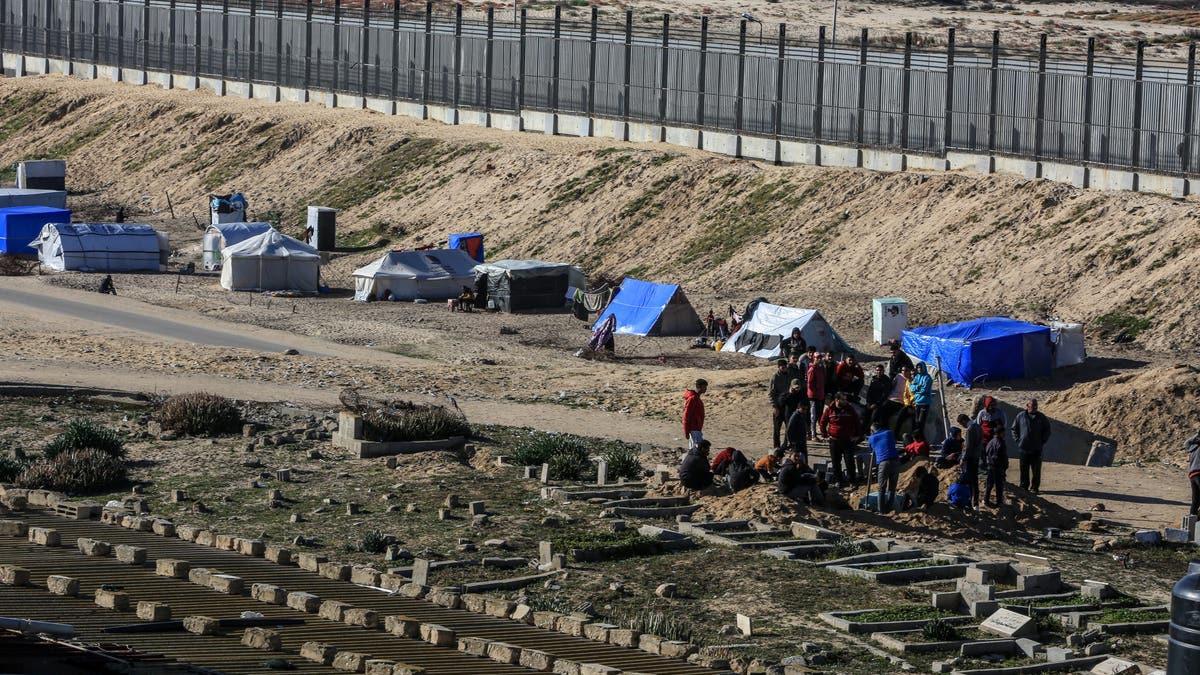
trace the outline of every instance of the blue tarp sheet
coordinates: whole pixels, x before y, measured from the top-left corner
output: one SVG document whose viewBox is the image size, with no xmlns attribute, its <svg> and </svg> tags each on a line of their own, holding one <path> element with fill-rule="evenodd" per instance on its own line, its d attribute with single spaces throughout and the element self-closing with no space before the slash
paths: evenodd
<svg viewBox="0 0 1200 675">
<path fill-rule="evenodd" d="M 969 321 L 907 330 L 902 332 L 902 347 L 913 359 L 923 361 L 935 368 L 940 357 L 942 370 L 950 380 L 969 386 L 976 378 L 984 377 L 989 381 L 1030 377 L 1042 377 L 1051 375 L 1053 356 L 1049 327 L 1030 324 L 1005 317 L 987 317 Z"/>
<path fill-rule="evenodd" d="M 615 314 L 617 319 L 616 334 L 644 336 L 650 334 L 678 289 L 677 285 L 660 284 L 626 277 L 618 292 L 607 308 L 600 312 L 593 330 L 597 330 L 610 314 Z"/>
<path fill-rule="evenodd" d="M 69 223 L 71 219 L 71 211 L 43 206 L 15 206 L 0 208 L 0 252 L 15 255 L 37 256 L 37 251 L 29 245 L 34 239 L 38 238 L 44 226 L 49 223 Z"/>
<path fill-rule="evenodd" d="M 448 244 L 447 248 L 452 249 L 461 249 L 465 251 L 475 260 L 480 263 L 483 263 L 485 258 L 483 242 L 483 234 L 476 232 L 471 233 L 457 234 L 449 234 Z"/>
</svg>

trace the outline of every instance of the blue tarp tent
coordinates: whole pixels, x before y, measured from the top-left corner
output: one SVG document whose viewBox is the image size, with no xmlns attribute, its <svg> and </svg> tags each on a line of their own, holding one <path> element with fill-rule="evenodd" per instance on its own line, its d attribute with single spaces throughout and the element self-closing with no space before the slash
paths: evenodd
<svg viewBox="0 0 1200 675">
<path fill-rule="evenodd" d="M 484 251 L 484 238 L 482 234 L 477 232 L 472 233 L 456 234 L 450 234 L 447 249 L 461 249 L 467 252 L 469 256 L 479 263 L 483 263 L 485 258 Z"/>
<path fill-rule="evenodd" d="M 35 239 L 39 237 L 45 225 L 49 223 L 71 223 L 71 212 L 67 210 L 43 206 L 12 206 L 0 208 L 0 252 L 12 255 L 37 256 L 37 251 L 29 245 Z"/>
<path fill-rule="evenodd" d="M 604 323 L 609 315 L 616 315 L 617 323 L 615 333 L 619 334 L 645 336 L 682 335 L 696 335 L 701 329 L 700 319 L 679 286 L 649 282 L 627 277 L 608 306 L 600 311 L 594 330 Z"/>
<path fill-rule="evenodd" d="M 988 317 L 963 322 L 905 330 L 902 334 L 902 348 L 915 360 L 924 361 L 934 368 L 940 356 L 942 370 L 950 380 L 966 385 L 971 385 L 976 378 L 983 377 L 990 381 L 1019 378 L 1050 376 L 1053 360 L 1051 337 L 1049 327 L 1031 324 L 1004 317 Z"/>
</svg>

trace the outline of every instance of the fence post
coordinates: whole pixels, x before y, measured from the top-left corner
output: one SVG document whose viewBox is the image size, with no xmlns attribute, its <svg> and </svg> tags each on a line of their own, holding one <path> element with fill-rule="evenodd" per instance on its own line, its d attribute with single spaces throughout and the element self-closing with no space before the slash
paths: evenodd
<svg viewBox="0 0 1200 675">
<path fill-rule="evenodd" d="M 1141 166 L 1141 138 L 1144 56 L 1144 41 L 1139 40 L 1137 46 L 1135 72 L 1132 130 L 1131 149 L 1131 169 L 1135 171 L 1132 190 L 1138 190 L 1138 181 L 1136 171 Z"/>
<path fill-rule="evenodd" d="M 256 73 L 256 62 L 258 54 L 257 35 L 257 0 L 248 0 L 249 10 L 249 24 L 248 29 L 249 55 L 246 80 L 248 87 L 248 97 L 253 99 L 253 84 Z"/>
<path fill-rule="evenodd" d="M 311 99 L 310 91 L 311 83 L 313 12 L 313 0 L 306 0 L 305 21 L 305 52 L 304 61 L 303 84 L 304 93 L 303 98 L 303 102 L 309 102 Z"/>
<path fill-rule="evenodd" d="M 517 85 L 517 94 L 516 111 L 518 119 L 517 130 L 524 131 L 524 122 L 523 115 L 525 95 L 525 72 L 526 50 L 527 8 L 520 9 L 519 25 L 518 64 Z"/>
<path fill-rule="evenodd" d="M 696 124 L 698 128 L 697 135 L 697 147 L 703 149 L 703 128 L 705 117 L 705 103 L 708 41 L 708 17 L 704 15 L 701 19 L 701 26 L 697 96 Z"/>
<path fill-rule="evenodd" d="M 945 81 L 945 100 L 943 125 L 942 154 L 944 158 L 952 145 L 953 137 L 954 68 L 956 52 L 956 29 L 952 27 L 947 30 L 947 43 Z M 908 75 L 906 71 L 906 89 Z M 910 49 L 906 46 L 906 52 Z"/>
<path fill-rule="evenodd" d="M 819 141 L 822 137 L 824 91 L 826 27 L 820 25 L 818 33 L 818 53 L 816 87 L 813 114 L 813 135 L 815 140 Z M 819 151 L 814 150 L 814 164 L 819 165 Z"/>
<path fill-rule="evenodd" d="M 461 85 L 462 61 L 461 55 L 462 51 L 462 3 L 456 3 L 455 10 L 454 41 L 454 56 L 453 61 L 454 77 L 453 102 L 453 123 L 458 124 L 458 110 L 460 105 Z"/>
<path fill-rule="evenodd" d="M 391 88 L 392 110 L 393 113 L 397 112 L 397 100 L 399 96 L 400 44 L 400 2 L 393 0 L 392 25 L 392 69 Z"/>
<path fill-rule="evenodd" d="M 1184 174 L 1190 171 L 1190 167 L 1192 136 L 1192 129 L 1194 113 L 1194 97 L 1196 44 L 1191 42 L 1188 49 L 1187 68 L 1187 75 L 1185 91 L 1184 124 L 1181 158 L 1181 169 Z M 1188 184 L 1185 180 L 1185 197 L 1187 193 L 1186 188 Z"/>
<path fill-rule="evenodd" d="M 551 134 L 558 134 L 558 113 L 560 102 L 559 94 L 560 90 L 560 52 L 561 30 L 561 4 L 556 3 L 554 9 L 554 21 L 551 60 L 551 80 L 548 101 L 550 109 L 550 114 L 546 123 L 545 132 Z"/>
<path fill-rule="evenodd" d="M 422 95 L 421 99 L 422 119 L 428 119 L 428 101 L 430 94 L 431 61 L 432 49 L 432 2 L 426 2 L 425 9 L 424 36 L 422 70 Z"/>
<path fill-rule="evenodd" d="M 670 13 L 663 13 L 662 36 L 660 51 L 660 82 L 658 108 L 660 126 L 659 137 L 659 142 L 666 142 L 666 122 L 668 102 L 669 55 L 670 31 Z"/>
<path fill-rule="evenodd" d="M 24 76 L 24 62 L 28 49 L 28 6 L 29 0 L 21 0 L 21 14 L 20 37 L 20 50 L 21 54 L 20 61 L 22 65 L 18 76 Z"/>
<path fill-rule="evenodd" d="M 1093 90 L 1095 43 L 1095 37 L 1088 37 L 1087 56 L 1085 79 L 1084 104 L 1084 130 L 1082 142 L 1082 159 L 1085 164 L 1091 160 L 1092 129 L 1093 111 Z M 1087 187 L 1085 183 L 1077 187 Z M 1088 170 L 1085 165 L 1084 172 Z"/>
<path fill-rule="evenodd" d="M 193 88 L 199 88 L 199 81 L 202 46 L 201 36 L 202 32 L 202 0 L 195 0 L 194 21 L 194 52 L 193 75 L 194 79 Z M 99 0 L 93 0 L 93 6 L 95 10 L 94 22 L 97 32 L 99 24 Z"/>
<path fill-rule="evenodd" d="M 780 142 L 782 131 L 784 70 L 786 49 L 786 24 L 780 23 L 778 30 L 778 47 L 775 86 L 773 130 L 775 138 L 774 164 L 778 165 L 782 163 L 781 158 L 781 147 Z"/>
<path fill-rule="evenodd" d="M 911 74 L 912 32 L 906 32 L 905 37 L 904 56 L 901 89 L 900 149 L 907 151 L 909 147 Z M 951 80 L 948 75 L 947 80 Z"/>
<path fill-rule="evenodd" d="M 491 126 L 491 118 L 493 86 L 492 82 L 494 70 L 494 6 L 489 6 L 487 10 L 487 25 L 484 94 L 485 126 Z"/>
<path fill-rule="evenodd" d="M 363 5 L 363 19 L 361 31 L 361 42 L 359 62 L 359 71 L 360 83 L 359 92 L 361 100 L 360 107 L 365 108 L 366 102 L 368 71 L 373 65 L 369 63 L 370 26 L 370 0 L 364 0 Z"/>
<path fill-rule="evenodd" d="M 333 31 L 332 50 L 333 54 L 332 63 L 333 68 L 332 91 L 332 107 L 337 107 L 338 98 L 341 82 L 341 65 L 344 60 L 341 53 L 341 32 L 342 6 L 341 0 L 334 0 Z M 327 104 L 331 97 L 326 97 Z"/>
<path fill-rule="evenodd" d="M 45 0 L 42 22 L 43 22 L 43 56 L 48 60 L 51 54 L 51 28 L 53 20 L 53 11 L 52 0 Z M 47 62 L 46 67 L 47 72 L 49 67 Z"/>
<path fill-rule="evenodd" d="M 741 19 L 739 25 L 738 58 L 735 106 L 735 130 L 736 136 L 734 157 L 741 158 L 741 135 L 743 131 L 744 119 L 744 79 L 746 44 L 747 20 Z"/>
<path fill-rule="evenodd" d="M 859 146 L 858 153 L 859 160 L 858 165 L 862 165 L 862 147 L 865 141 L 865 111 L 866 89 L 866 73 L 868 36 L 868 29 L 862 28 L 860 36 L 857 109 L 858 113 L 857 124 L 857 141 Z"/>
<path fill-rule="evenodd" d="M 6 51 L 8 44 L 6 37 L 7 30 L 9 26 L 8 19 L 8 0 L 0 0 L 0 55 Z M 3 76 L 3 71 L 2 64 L 0 64 L 0 76 Z"/>
<path fill-rule="evenodd" d="M 594 136 L 595 114 L 595 92 L 597 49 L 598 15 L 598 8 L 592 5 L 589 35 L 589 66 L 588 73 L 587 106 L 588 117 L 587 126 L 587 136 Z"/>
<path fill-rule="evenodd" d="M 122 81 L 121 72 L 125 64 L 124 58 L 125 26 L 124 15 L 125 17 L 125 0 L 117 0 L 117 40 L 116 71 L 114 77 L 114 81 Z M 26 10 L 28 6 L 28 0 L 23 0 L 23 6 Z"/>
<path fill-rule="evenodd" d="M 988 145 L 989 154 L 994 153 L 996 146 L 996 132 L 998 96 L 999 50 L 1000 34 L 999 30 L 995 30 L 992 35 L 992 39 L 989 86 Z M 995 159 L 989 158 L 988 162 L 990 167 Z"/>
<path fill-rule="evenodd" d="M 228 77 L 229 26 L 229 0 L 222 0 L 221 35 L 221 68 L 220 72 L 221 78 L 218 95 L 224 95 L 225 91 L 225 83 Z"/>
<path fill-rule="evenodd" d="M 73 74 L 74 70 L 73 65 L 75 53 L 75 38 L 76 0 L 68 0 L 68 8 L 67 53 L 67 75 Z M 3 31 L 3 27 L 0 24 L 0 35 Z M 0 46 L 3 42 L 3 38 L 0 36 Z M 0 22 L 3 22 L 3 17 L 0 15 Z M 4 50 L 0 47 L 0 54 Z M 173 5 L 175 0 L 171 0 Z M 4 11 L 0 8 L 0 12 Z"/>
<path fill-rule="evenodd" d="M 276 55 L 275 70 L 275 80 L 274 101 L 277 102 L 281 100 L 280 90 L 284 83 L 283 66 L 285 57 L 285 53 L 283 45 L 283 0 L 277 0 L 275 14 L 275 25 L 276 29 L 275 36 Z"/>
<path fill-rule="evenodd" d="M 621 140 L 629 141 L 630 136 L 629 132 L 631 105 L 630 101 L 631 87 L 632 30 L 633 16 L 633 10 L 626 10 L 625 27 L 623 77 L 623 100 L 622 105 L 623 109 L 624 127 Z"/>
<path fill-rule="evenodd" d="M 1042 155 L 1044 132 L 1043 128 L 1045 89 L 1045 72 L 1047 52 L 1047 35 L 1043 32 L 1039 38 L 1038 75 L 1036 97 L 1034 152 L 1034 160 L 1039 163 Z M 1030 177 L 1028 170 L 1025 177 L 1032 178 L 1040 178 L 1040 164 L 1035 169 L 1036 173 Z"/>
<path fill-rule="evenodd" d="M 150 63 L 150 9 L 151 7 L 150 0 L 144 0 L 143 6 L 142 23 L 142 61 L 141 66 L 142 74 L 140 83 L 143 84 L 148 81 L 148 71 Z"/>
</svg>

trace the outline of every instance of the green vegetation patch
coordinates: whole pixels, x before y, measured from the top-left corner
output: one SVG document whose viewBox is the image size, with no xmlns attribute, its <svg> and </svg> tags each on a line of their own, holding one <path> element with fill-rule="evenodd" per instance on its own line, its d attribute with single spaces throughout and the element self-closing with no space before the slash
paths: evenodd
<svg viewBox="0 0 1200 675">
<path fill-rule="evenodd" d="M 633 159 L 629 154 L 616 154 L 613 159 L 605 161 L 587 171 L 584 175 L 569 179 L 555 186 L 555 193 L 545 210 L 550 211 L 575 203 L 586 198 L 595 193 L 621 174 L 624 169 Z"/>
<path fill-rule="evenodd" d="M 48 96 L 45 92 L 19 92 L 0 100 L 0 142 L 3 142 L 32 124 L 43 100 Z"/>
<path fill-rule="evenodd" d="M 1160 608 L 1141 609 L 1137 608 L 1123 608 L 1121 609 L 1112 609 L 1105 612 L 1096 619 L 1095 623 L 1107 624 L 1145 622 L 1170 620 L 1170 613 L 1168 609 Z"/>
<path fill-rule="evenodd" d="M 363 434 L 372 440 L 383 442 L 398 442 L 436 440 L 460 436 L 470 436 L 471 430 L 466 418 L 460 413 L 441 406 L 420 404 L 400 401 L 391 403 L 386 409 L 371 407 L 363 411 Z"/>
<path fill-rule="evenodd" d="M 663 549 L 657 540 L 632 532 L 613 533 L 609 532 L 572 532 L 550 537 L 556 551 L 566 551 L 579 550 L 585 552 L 598 554 L 601 559 L 614 560 L 659 554 Z M 575 559 L 591 559 L 592 555 L 584 554 Z"/>
<path fill-rule="evenodd" d="M 518 466 L 531 466 L 550 465 L 550 479 L 555 480 L 579 480 L 594 473 L 590 457 L 597 455 L 604 458 L 608 464 L 608 479 L 623 478 L 633 479 L 641 476 L 642 470 L 636 446 L 616 441 L 605 441 L 566 434 L 535 431 L 527 431 L 515 439 L 509 461 Z"/>
<path fill-rule="evenodd" d="M 1094 325 L 1104 337 L 1120 343 L 1134 341 L 1140 333 L 1150 328 L 1152 324 L 1150 319 L 1134 315 L 1124 311 L 1116 310 L 1100 316 L 1094 321 Z"/>
<path fill-rule="evenodd" d="M 801 200 L 794 195 L 796 186 L 784 178 L 776 181 L 759 185 L 735 203 L 723 203 L 711 211 L 706 221 L 704 234 L 687 242 L 682 255 L 682 262 L 689 263 L 706 258 L 714 265 L 725 262 L 743 247 L 764 236 L 780 224 L 779 210 L 796 206 Z"/>
<path fill-rule="evenodd" d="M 653 218 L 661 210 L 661 204 L 655 202 L 659 196 L 678 180 L 678 176 L 670 175 L 655 181 L 642 195 L 628 203 L 618 215 L 623 218 L 631 218 L 640 214 L 645 218 Z"/>
<path fill-rule="evenodd" d="M 861 614 L 842 617 L 856 623 L 870 623 L 921 620 L 943 618 L 955 615 L 951 612 L 924 605 L 899 605 L 895 606 L 868 611 Z"/>
</svg>

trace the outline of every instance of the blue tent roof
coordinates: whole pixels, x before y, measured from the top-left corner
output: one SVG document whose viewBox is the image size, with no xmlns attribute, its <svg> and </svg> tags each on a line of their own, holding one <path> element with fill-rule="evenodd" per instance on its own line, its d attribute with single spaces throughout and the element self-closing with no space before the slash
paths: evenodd
<svg viewBox="0 0 1200 675">
<path fill-rule="evenodd" d="M 942 371 L 953 381 L 969 385 L 978 377 L 994 380 L 1049 376 L 1052 368 L 1053 355 L 1049 328 L 1004 317 L 987 317 L 963 322 L 905 330 L 902 334 L 902 348 L 912 357 L 936 367 L 940 357 Z"/>
<path fill-rule="evenodd" d="M 617 320 L 615 333 L 640 336 L 690 334 L 699 328 L 699 319 L 694 310 L 679 291 L 679 286 L 649 282 L 626 277 L 610 304 L 600 312 L 594 328 L 598 328 L 610 315 L 615 315 Z M 674 299 L 676 303 L 668 309 Z"/>
</svg>

